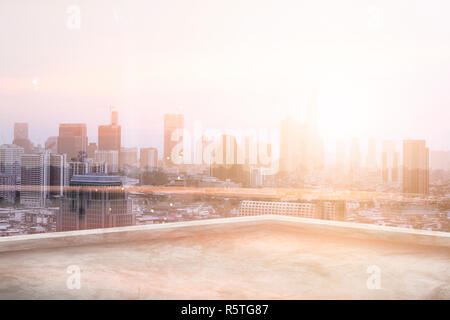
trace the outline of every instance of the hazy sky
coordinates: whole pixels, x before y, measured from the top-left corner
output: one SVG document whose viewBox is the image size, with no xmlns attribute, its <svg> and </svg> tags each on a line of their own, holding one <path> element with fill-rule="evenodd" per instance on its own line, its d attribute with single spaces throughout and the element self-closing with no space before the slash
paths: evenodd
<svg viewBox="0 0 450 320">
<path fill-rule="evenodd" d="M 13 122 L 29 121 L 31 140 L 42 144 L 48 136 L 57 135 L 58 122 L 84 122 L 88 124 L 88 134 L 96 141 L 97 126 L 109 122 L 109 105 L 118 106 L 126 146 L 162 146 L 163 113 L 184 112 L 187 127 L 192 126 L 194 120 L 201 120 L 205 128 L 277 127 L 282 118 L 289 113 L 302 120 L 306 102 L 315 88 L 318 94 L 319 125 L 326 140 L 374 137 L 378 139 L 394 139 L 415 138 L 426 139 L 432 149 L 450 149 L 450 0 L 368 1 L 232 0 L 222 1 L 200 0 L 121 1 L 1 0 L 0 5 L 0 143 L 11 143 Z M 73 29 L 73 11 L 66 12 L 73 4 L 80 7 L 80 29 Z"/>
</svg>

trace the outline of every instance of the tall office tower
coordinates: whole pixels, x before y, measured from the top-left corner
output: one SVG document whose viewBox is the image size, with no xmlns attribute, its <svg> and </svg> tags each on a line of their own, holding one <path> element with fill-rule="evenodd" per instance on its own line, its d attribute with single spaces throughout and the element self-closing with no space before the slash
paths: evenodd
<svg viewBox="0 0 450 320">
<path fill-rule="evenodd" d="M 14 175 L 8 174 L 0 173 L 0 200 L 6 201 L 12 203 L 14 203 L 16 198 L 16 186 L 15 182 L 16 180 Z"/>
<path fill-rule="evenodd" d="M 32 150 L 33 145 L 29 139 L 28 134 L 28 123 L 15 123 L 14 126 L 14 135 L 13 144 L 14 144 L 23 148 L 25 153 L 30 153 Z"/>
<path fill-rule="evenodd" d="M 305 126 L 305 130 L 303 146 L 301 152 L 301 168 L 304 173 L 310 173 L 316 170 L 322 170 L 324 166 L 324 143 L 322 137 L 319 136 L 317 113 L 318 115 L 317 96 L 315 89 L 308 103 L 307 108 L 307 116 Z"/>
<path fill-rule="evenodd" d="M 373 138 L 369 138 L 368 142 L 367 157 L 366 166 L 369 171 L 373 171 L 377 169 L 378 168 L 377 159 L 377 147 L 376 140 Z"/>
<path fill-rule="evenodd" d="M 164 114 L 164 160 L 166 165 L 170 166 L 178 163 L 182 163 L 183 153 L 183 148 L 174 148 L 178 145 L 183 145 L 184 118 L 183 114 Z M 172 156 L 178 157 L 178 159 L 172 159 Z M 171 154 L 174 153 L 174 155 Z"/>
<path fill-rule="evenodd" d="M 136 148 L 127 148 L 123 147 L 120 151 L 119 158 L 119 163 L 121 168 L 128 166 L 129 167 L 136 167 L 138 164 L 138 149 Z"/>
<path fill-rule="evenodd" d="M 270 167 L 272 163 L 272 144 L 268 143 L 264 143 L 261 141 L 259 141 L 257 147 L 258 153 L 257 158 L 258 156 L 258 163 L 257 161 L 258 166 L 265 167 Z"/>
<path fill-rule="evenodd" d="M 357 138 L 353 138 L 351 143 L 350 152 L 350 170 L 352 173 L 356 173 L 360 170 L 361 164 L 361 156 L 359 140 Z"/>
<path fill-rule="evenodd" d="M 48 152 L 55 153 L 56 155 L 58 148 L 58 137 L 56 136 L 52 136 L 47 139 L 45 143 L 45 150 L 50 151 Z"/>
<path fill-rule="evenodd" d="M 400 155 L 399 157 L 399 152 L 394 152 L 393 158 L 392 171 L 391 175 L 392 177 L 392 181 L 394 182 L 398 182 L 400 177 L 399 176 L 399 161 Z"/>
<path fill-rule="evenodd" d="M 91 159 L 94 159 L 95 157 L 95 152 L 98 150 L 97 145 L 98 144 L 91 142 L 93 143 L 89 143 L 87 149 L 87 157 Z"/>
<path fill-rule="evenodd" d="M 95 157 L 94 155 L 95 162 L 100 163 L 104 163 L 106 168 L 106 171 L 108 174 L 115 173 L 119 172 L 119 152 L 116 150 L 99 150 L 95 151 Z"/>
<path fill-rule="evenodd" d="M 424 140 L 403 140 L 403 193 L 410 193 L 427 195 L 429 191 L 429 151 Z"/>
<path fill-rule="evenodd" d="M 248 183 L 248 174 L 244 169 L 244 162 L 245 162 L 243 150 L 239 147 L 235 136 L 224 134 L 221 138 L 214 151 L 214 161 L 211 167 L 211 175 L 224 181 L 228 179 L 239 183 Z"/>
<path fill-rule="evenodd" d="M 399 176 L 399 155 L 396 149 L 395 142 L 391 140 L 384 140 L 382 146 L 382 152 L 381 156 L 382 164 L 382 179 L 383 183 L 398 182 Z"/>
<path fill-rule="evenodd" d="M 48 197 L 50 177 L 50 154 L 46 152 L 39 154 L 23 154 L 21 157 L 21 175 L 20 198 L 20 203 L 27 206 L 41 207 L 45 207 L 45 201 Z"/>
<path fill-rule="evenodd" d="M 88 142 L 86 124 L 59 124 L 58 149 L 58 154 L 66 154 L 68 161 L 76 161 L 83 160 L 86 155 Z"/>
<path fill-rule="evenodd" d="M 248 136 L 244 136 L 243 141 L 244 163 L 247 165 L 253 165 L 257 164 L 258 160 L 258 156 L 257 152 L 258 148 L 257 141 L 257 137 L 254 135 L 246 135 Z"/>
<path fill-rule="evenodd" d="M 150 170 L 156 169 L 158 166 L 158 152 L 156 148 L 141 148 L 140 151 L 140 167 L 141 169 Z"/>
<path fill-rule="evenodd" d="M 118 123 L 118 112 L 113 110 L 111 113 L 111 124 L 107 125 L 102 125 L 98 127 L 98 150 L 114 150 L 120 152 L 121 146 L 121 127 Z"/>
<path fill-rule="evenodd" d="M 21 157 L 24 153 L 24 148 L 13 144 L 5 144 L 0 146 L 0 173 L 8 174 L 14 176 L 15 182 L 16 185 L 20 185 L 21 177 Z"/>
<path fill-rule="evenodd" d="M 91 159 L 88 159 L 82 162 L 67 162 L 67 174 L 65 174 L 65 181 L 64 183 L 67 187 L 70 183 L 70 179 L 75 175 L 98 174 L 106 174 L 108 171 L 107 164 L 104 162 L 96 162 Z"/>
<path fill-rule="evenodd" d="M 126 192 L 123 190 L 121 180 L 119 176 L 94 175 L 76 175 L 71 178 L 70 185 L 71 189 L 70 192 L 65 192 L 60 201 L 60 210 L 57 216 L 57 231 L 66 231 L 126 226 L 135 225 L 135 217 L 132 212 L 131 203 Z"/>
<path fill-rule="evenodd" d="M 280 130 L 280 164 L 279 168 L 281 173 L 288 174 L 292 173 L 298 170 L 300 166 L 301 146 L 302 133 L 303 129 L 301 124 L 297 120 L 287 117 L 281 121 Z"/>
<path fill-rule="evenodd" d="M 111 110 L 111 125 L 118 125 L 118 111 L 113 108 Z"/>
<path fill-rule="evenodd" d="M 65 175 L 69 174 L 68 173 L 67 166 L 66 154 L 50 154 L 50 196 L 62 196 L 63 194 L 66 179 Z"/>
</svg>

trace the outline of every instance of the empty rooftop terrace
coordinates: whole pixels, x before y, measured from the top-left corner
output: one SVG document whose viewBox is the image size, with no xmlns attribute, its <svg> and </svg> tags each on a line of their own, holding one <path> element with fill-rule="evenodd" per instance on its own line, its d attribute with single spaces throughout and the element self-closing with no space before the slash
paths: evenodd
<svg viewBox="0 0 450 320">
<path fill-rule="evenodd" d="M 0 238 L 0 299 L 297 299 L 450 299 L 450 234 L 446 233 L 381 227 L 377 226 L 279 216 L 257 216 L 166 224 Z M 68 266 L 77 266 L 80 270 L 80 289 L 68 289 Z M 366 271 L 371 265 L 380 270 L 380 289 L 372 289 L 366 284 L 371 275 Z"/>
</svg>

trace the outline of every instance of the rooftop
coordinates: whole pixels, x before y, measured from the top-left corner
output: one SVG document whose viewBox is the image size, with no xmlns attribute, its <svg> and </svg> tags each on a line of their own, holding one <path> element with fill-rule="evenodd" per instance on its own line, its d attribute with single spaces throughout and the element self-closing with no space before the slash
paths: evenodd
<svg viewBox="0 0 450 320">
<path fill-rule="evenodd" d="M 341 222 L 278 216 L 256 216 L 108 229 L 92 230 L 0 238 L 0 299 L 20 298 L 27 299 L 395 299 L 450 299 L 450 233 L 424 231 Z M 67 268 L 72 265 L 78 266 L 81 271 L 81 288 L 70 290 L 66 284 L 68 277 Z M 369 289 L 366 282 L 370 276 L 366 271 L 373 266 L 379 267 L 381 289 Z"/>
</svg>

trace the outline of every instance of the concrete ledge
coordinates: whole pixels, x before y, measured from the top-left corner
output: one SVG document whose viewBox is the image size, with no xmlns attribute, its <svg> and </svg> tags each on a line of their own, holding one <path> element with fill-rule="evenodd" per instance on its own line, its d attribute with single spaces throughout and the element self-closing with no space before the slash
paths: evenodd
<svg viewBox="0 0 450 320">
<path fill-rule="evenodd" d="M 258 225 L 265 230 L 275 229 L 279 226 L 291 228 L 297 232 L 313 233 L 320 238 L 321 235 L 370 240 L 377 240 L 414 245 L 442 247 L 450 248 L 450 233 L 380 226 L 355 223 L 271 215 L 253 216 L 183 222 L 115 228 L 89 230 L 6 237 L 0 238 L 0 252 L 39 249 L 44 249 L 98 244 L 119 243 L 135 241 L 146 241 L 154 239 L 164 239 L 188 237 L 194 236 L 198 233 L 224 233 L 235 231 L 235 226 L 239 226 L 239 232 L 246 232 L 246 230 L 254 230 L 254 226 Z"/>
</svg>

